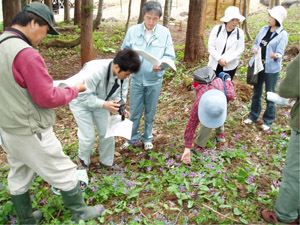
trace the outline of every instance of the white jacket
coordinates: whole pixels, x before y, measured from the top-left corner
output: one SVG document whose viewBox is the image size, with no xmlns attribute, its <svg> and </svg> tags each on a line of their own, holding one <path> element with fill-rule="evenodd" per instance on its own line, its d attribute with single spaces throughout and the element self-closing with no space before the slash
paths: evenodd
<svg viewBox="0 0 300 225">
<path fill-rule="evenodd" d="M 212 30 L 209 37 L 208 44 L 208 51 L 210 54 L 209 59 L 208 66 L 211 66 L 215 71 L 217 67 L 218 61 L 222 58 L 226 58 L 228 65 L 223 68 L 224 71 L 234 70 L 237 66 L 240 58 L 244 50 L 245 42 L 245 36 L 243 31 L 241 28 L 235 28 L 228 38 L 227 32 L 225 28 L 225 24 L 223 24 L 220 32 L 217 38 L 218 29 L 220 25 L 216 25 Z M 237 41 L 237 29 L 239 30 L 239 38 Z M 222 56 L 222 52 L 226 43 L 226 48 L 224 53 Z"/>
</svg>

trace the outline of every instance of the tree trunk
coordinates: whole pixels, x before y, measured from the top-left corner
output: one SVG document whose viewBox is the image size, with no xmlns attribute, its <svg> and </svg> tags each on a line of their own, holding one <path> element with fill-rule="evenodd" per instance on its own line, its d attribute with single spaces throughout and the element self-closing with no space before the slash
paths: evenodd
<svg viewBox="0 0 300 225">
<path fill-rule="evenodd" d="M 82 0 L 81 21 L 81 42 L 80 40 L 81 46 L 81 62 L 83 66 L 86 62 L 87 62 L 94 59 L 95 58 L 95 54 L 93 44 L 93 0 Z"/>
<path fill-rule="evenodd" d="M 44 0 L 44 4 L 48 6 L 51 10 L 53 10 L 52 1 L 53 0 Z"/>
<path fill-rule="evenodd" d="M 9 27 L 11 26 L 11 22 L 14 17 L 17 13 L 21 11 L 21 4 L 20 0 L 2 0 L 2 4 L 3 18 L 3 28 Z"/>
<path fill-rule="evenodd" d="M 248 18 L 248 4 L 247 0 L 244 0 L 244 15 L 245 19 L 244 22 L 245 28 L 245 32 L 249 41 L 253 40 L 252 39 L 251 36 L 249 32 L 247 20 Z"/>
<path fill-rule="evenodd" d="M 75 0 L 74 13 L 74 23 L 75 25 L 79 25 L 80 27 L 81 21 L 81 0 Z"/>
<path fill-rule="evenodd" d="M 280 4 L 280 0 L 275 0 L 275 6 L 279 6 Z"/>
<path fill-rule="evenodd" d="M 69 0 L 64 0 L 64 22 L 66 23 L 70 23 L 71 19 L 70 21 L 70 9 Z"/>
<path fill-rule="evenodd" d="M 94 21 L 93 22 L 93 30 L 97 29 L 98 27 L 101 23 L 103 12 L 103 2 L 104 2 L 103 0 L 99 0 L 98 5 L 99 3 L 98 8 L 97 15 Z"/>
<path fill-rule="evenodd" d="M 128 11 L 128 16 L 126 24 L 126 28 L 125 33 L 126 33 L 129 27 L 130 18 L 131 14 L 131 8 L 132 0 L 129 0 Z"/>
<path fill-rule="evenodd" d="M 275 0 L 270 0 L 269 3 L 269 9 L 272 9 L 275 5 Z"/>
<path fill-rule="evenodd" d="M 201 59 L 205 56 L 206 50 L 204 39 L 205 18 L 207 1 L 205 0 L 190 0 L 189 5 L 189 11 L 187 28 L 186 35 L 186 42 L 184 54 L 184 61 L 191 65 L 192 65 L 201 61 Z"/>
<path fill-rule="evenodd" d="M 163 26 L 168 27 L 168 24 L 170 19 L 172 7 L 172 0 L 165 0 L 164 14 L 163 19 Z"/>
<path fill-rule="evenodd" d="M 144 22 L 142 21 L 144 20 L 143 15 L 142 8 L 144 4 L 147 0 L 141 0 L 140 9 L 140 15 L 139 13 L 138 23 Z"/>
<path fill-rule="evenodd" d="M 21 0 L 21 9 L 23 9 L 29 2 L 29 0 Z"/>
</svg>

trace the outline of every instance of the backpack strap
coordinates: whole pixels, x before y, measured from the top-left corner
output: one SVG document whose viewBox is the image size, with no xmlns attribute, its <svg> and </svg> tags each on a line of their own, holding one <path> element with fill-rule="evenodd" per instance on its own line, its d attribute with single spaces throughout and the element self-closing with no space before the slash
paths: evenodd
<svg viewBox="0 0 300 225">
<path fill-rule="evenodd" d="M 0 41 L 0 44 L 5 41 L 12 38 L 18 38 L 23 40 L 24 39 L 18 36 L 14 35 L 13 36 L 9 36 L 5 38 Z"/>
<path fill-rule="evenodd" d="M 218 29 L 218 31 L 216 37 L 218 37 L 220 32 L 221 32 L 222 26 L 222 24 L 221 24 Z M 238 27 L 237 29 L 237 40 L 239 40 L 240 36 Z"/>
</svg>

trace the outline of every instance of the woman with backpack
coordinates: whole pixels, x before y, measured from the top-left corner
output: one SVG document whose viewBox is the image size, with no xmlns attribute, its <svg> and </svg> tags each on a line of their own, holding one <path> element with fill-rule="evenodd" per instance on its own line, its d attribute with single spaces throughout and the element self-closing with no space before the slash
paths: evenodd
<svg viewBox="0 0 300 225">
<path fill-rule="evenodd" d="M 244 50 L 244 46 L 245 38 L 243 30 L 237 27 L 239 23 L 245 19 L 239 12 L 238 8 L 234 6 L 229 6 L 225 11 L 225 15 L 220 19 L 224 24 L 214 26 L 210 34 L 208 42 L 208 51 L 210 54 L 209 59 L 208 66 L 212 67 L 218 77 L 219 72 L 225 72 L 230 75 L 232 81 L 235 74 L 239 60 Z"/>
<path fill-rule="evenodd" d="M 248 118 L 243 122 L 246 124 L 250 124 L 254 122 L 257 122 L 260 115 L 261 109 L 261 99 L 263 92 L 263 87 L 265 82 L 265 93 L 270 92 L 275 92 L 275 88 L 277 83 L 281 66 L 283 55 L 288 42 L 288 34 L 283 28 L 282 23 L 287 14 L 285 8 L 281 6 L 277 6 L 268 11 L 269 14 L 268 25 L 262 27 L 255 39 L 252 49 L 253 56 L 250 61 L 249 65 L 253 64 L 255 58 L 255 54 L 261 54 L 262 63 L 264 67 L 262 71 L 258 73 L 258 82 L 254 85 L 253 90 L 253 94 L 251 106 L 251 110 Z M 267 106 L 265 111 L 263 115 L 263 122 L 262 129 L 265 131 L 269 130 L 270 126 L 271 126 L 275 119 L 276 109 L 275 103 L 266 99 Z"/>
</svg>

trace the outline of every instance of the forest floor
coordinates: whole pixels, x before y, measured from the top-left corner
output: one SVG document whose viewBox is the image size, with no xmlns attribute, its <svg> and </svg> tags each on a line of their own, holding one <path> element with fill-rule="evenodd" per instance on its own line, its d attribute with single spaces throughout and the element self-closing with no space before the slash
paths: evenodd
<svg viewBox="0 0 300 225">
<path fill-rule="evenodd" d="M 234 100 L 229 102 L 227 120 L 225 124 L 225 131 L 226 143 L 221 144 L 215 143 L 214 134 L 210 139 L 207 147 L 208 151 L 217 151 L 222 152 L 224 148 L 238 149 L 242 144 L 250 152 L 245 160 L 256 169 L 268 165 L 273 175 L 266 173 L 256 174 L 256 181 L 259 190 L 270 191 L 274 177 L 279 180 L 284 159 L 280 159 L 280 166 L 272 165 L 272 159 L 276 160 L 280 148 L 285 149 L 287 141 L 280 147 L 283 132 L 289 135 L 290 131 L 288 124 L 290 107 L 282 106 L 277 106 L 276 118 L 273 128 L 267 132 L 261 130 L 262 118 L 257 123 L 247 126 L 242 121 L 248 117 L 253 87 L 245 83 L 245 71 L 246 65 L 249 60 L 249 50 L 253 41 L 246 41 L 245 53 L 241 58 L 239 69 L 234 80 L 236 96 Z M 165 77 L 157 110 L 153 132 L 154 138 L 153 142 L 154 146 L 152 153 L 161 153 L 181 155 L 184 149 L 183 135 L 194 99 L 194 94 L 190 86 L 185 83 L 186 78 L 192 79 L 192 71 L 196 68 L 187 68 L 183 61 L 177 59 L 177 68 L 185 68 L 181 73 L 180 77 L 167 71 Z M 50 73 L 54 80 L 65 79 L 79 72 L 81 68 L 80 49 L 47 48 L 42 45 L 38 48 L 44 58 Z M 78 141 L 76 123 L 68 105 L 55 108 L 57 119 L 53 129 L 64 147 L 77 146 Z M 115 161 L 128 172 L 148 174 L 147 167 L 139 165 L 146 159 L 151 161 L 151 156 L 141 148 L 139 152 L 131 149 L 120 151 L 119 146 L 124 142 L 123 138 L 116 137 Z M 186 22 L 181 27 L 177 25 L 169 26 L 178 58 L 185 42 Z M 95 143 L 90 171 L 93 176 L 101 177 L 105 172 L 98 169 L 99 163 L 98 143 Z M 252 200 L 253 195 L 258 196 L 258 193 L 250 193 L 245 184 L 238 183 L 234 177 L 232 182 L 238 193 L 238 197 Z M 97 31 L 113 35 L 119 30 L 121 24 L 107 23 L 102 26 Z M 294 46 L 289 44 L 284 59 L 284 68 L 295 57 Z M 234 158 L 222 169 L 233 172 L 237 166 L 246 162 Z M 254 200 L 255 207 L 251 213 L 257 216 L 262 208 L 269 206 L 270 202 L 264 203 Z M 173 194 L 162 192 L 161 201 L 175 202 L 178 198 Z M 96 58 L 112 58 L 116 53 L 105 53 L 96 49 Z M 7 165 L 6 153 L 0 148 L 0 165 Z M 120 221 L 122 216 L 128 216 L 124 210 L 119 214 L 114 214 L 113 221 Z M 158 214 L 144 207 L 144 214 L 153 216 Z M 188 217 L 193 218 L 188 208 L 184 205 L 183 212 Z M 113 208 L 113 202 L 105 201 L 105 208 Z M 218 209 L 224 214 L 232 214 L 230 209 Z M 173 220 L 178 219 L 180 213 L 171 211 L 173 215 Z M 209 219 L 209 224 L 223 219 L 219 215 L 217 219 Z M 138 195 L 137 201 L 143 202 L 143 195 Z M 205 29 L 206 40 L 211 29 Z M 51 192 L 48 185 L 44 182 L 43 187 Z M 206 65 L 208 53 L 201 65 Z M 116 196 L 109 200 L 117 200 L 123 198 Z M 260 223 L 258 218 L 254 218 L 255 223 Z M 70 153 L 73 160 L 75 150 Z M 143 123 L 141 123 L 141 133 L 143 129 Z M 175 161 L 180 165 L 180 159 Z M 119 39 L 119 45 L 123 40 Z M 145 191 L 140 192 L 146 195 Z M 263 110 L 265 105 L 263 100 Z M 2 171 L 7 171 L 7 167 Z M 238 212 L 234 215 L 239 216 Z"/>
</svg>

